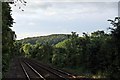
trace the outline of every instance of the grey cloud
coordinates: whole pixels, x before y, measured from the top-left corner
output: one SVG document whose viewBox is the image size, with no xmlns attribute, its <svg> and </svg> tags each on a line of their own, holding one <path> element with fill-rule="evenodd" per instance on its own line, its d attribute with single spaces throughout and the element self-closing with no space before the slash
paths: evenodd
<svg viewBox="0 0 120 80">
<path fill-rule="evenodd" d="M 34 3 L 29 5 L 28 3 L 28 8 L 31 9 L 36 9 L 34 10 L 41 9 L 48 9 L 46 8 L 53 6 L 49 3 L 45 3 L 37 4 Z"/>
<path fill-rule="evenodd" d="M 101 12 L 102 10 L 102 12 L 106 10 L 117 9 L 118 8 L 117 4 L 119 3 L 115 2 L 44 2 L 38 1 L 38 3 L 30 2 L 28 2 L 27 6 L 23 9 L 25 9 L 25 12 L 23 13 L 30 14 L 35 14 L 36 12 L 37 10 L 37 12 L 41 10 L 45 10 L 49 8 L 53 8 L 54 10 L 54 8 L 59 9 L 64 9 L 62 10 L 67 9 L 72 9 L 70 10 L 75 9 L 82 9 L 86 7 L 87 8 L 94 8 L 98 9 L 98 12 Z"/>
<path fill-rule="evenodd" d="M 42 0 L 40 1 L 47 2 L 118 2 L 120 0 Z"/>
</svg>

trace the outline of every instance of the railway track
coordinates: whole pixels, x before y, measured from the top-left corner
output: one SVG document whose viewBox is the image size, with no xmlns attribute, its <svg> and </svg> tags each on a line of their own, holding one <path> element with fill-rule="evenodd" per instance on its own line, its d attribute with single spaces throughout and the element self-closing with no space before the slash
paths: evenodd
<svg viewBox="0 0 120 80">
<path fill-rule="evenodd" d="M 32 59 L 28 59 L 23 57 L 19 57 L 14 59 L 14 63 L 11 68 L 11 72 L 10 70 L 9 74 L 7 74 L 3 80 L 16 80 L 16 79 L 20 80 L 18 79 L 23 80 L 75 80 L 73 79 L 77 80 L 75 79 L 79 80 L 77 79 L 82 80 L 97 80 L 99 79 L 88 78 L 82 77 L 75 75 L 75 76 L 70 73 L 62 71 L 62 70 L 57 69 L 50 66 L 37 61 L 33 59 L 31 60 Z"/>
<path fill-rule="evenodd" d="M 41 80 L 70 80 L 68 78 L 62 75 L 57 72 L 56 72 L 51 69 L 39 64 L 38 63 L 26 60 L 24 60 L 24 59 L 20 61 L 20 64 L 23 71 L 26 77 L 26 80 L 32 80 L 36 79 Z"/>
<path fill-rule="evenodd" d="M 46 80 L 41 74 L 30 65 L 27 63 L 23 61 L 20 61 L 21 68 L 22 68 L 24 73 L 26 77 L 26 80 L 30 80 L 37 79 L 42 80 Z"/>
<path fill-rule="evenodd" d="M 41 63 L 37 62 L 33 60 L 26 60 L 28 63 L 33 65 L 34 67 L 35 65 L 42 69 L 48 71 L 46 72 L 52 73 L 52 74 L 57 76 L 62 79 L 67 80 L 75 78 L 75 76 L 69 73 L 65 72 L 61 70 L 59 70 L 55 68 L 53 68 L 49 66 L 47 66 Z"/>
</svg>

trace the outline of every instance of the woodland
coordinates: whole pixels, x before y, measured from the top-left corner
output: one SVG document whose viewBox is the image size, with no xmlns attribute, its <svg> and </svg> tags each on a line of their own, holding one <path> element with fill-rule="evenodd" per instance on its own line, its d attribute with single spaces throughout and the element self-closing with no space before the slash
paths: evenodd
<svg viewBox="0 0 120 80">
<path fill-rule="evenodd" d="M 109 33 L 107 33 L 104 31 L 102 31 L 98 30 L 88 34 L 87 32 L 84 32 L 82 36 L 80 36 L 76 33 L 78 32 L 71 32 L 71 34 L 52 34 L 47 36 L 31 37 L 20 40 L 16 40 L 17 35 L 15 33 L 10 27 L 13 27 L 14 20 L 12 17 L 11 12 L 12 12 L 11 8 L 9 4 L 13 4 L 11 3 L 2 3 L 2 66 L 3 76 L 8 69 L 9 68 L 10 60 L 16 56 L 23 56 L 27 58 L 33 58 L 44 63 L 53 65 L 62 69 L 70 70 L 77 73 L 75 74 L 78 74 L 87 77 L 93 77 L 93 75 L 100 78 L 105 78 L 113 80 L 119 80 L 120 76 L 119 77 L 120 73 L 120 17 L 115 17 L 114 19 L 110 20 L 108 20 L 112 26 L 113 27 L 109 27 Z"/>
</svg>

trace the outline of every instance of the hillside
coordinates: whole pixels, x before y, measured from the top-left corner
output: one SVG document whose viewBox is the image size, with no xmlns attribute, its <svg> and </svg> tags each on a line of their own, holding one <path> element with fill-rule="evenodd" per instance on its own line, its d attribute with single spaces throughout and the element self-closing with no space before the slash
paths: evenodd
<svg viewBox="0 0 120 80">
<path fill-rule="evenodd" d="M 42 44 L 42 45 L 48 43 L 49 45 L 53 45 L 57 44 L 57 43 L 62 41 L 66 39 L 68 39 L 69 35 L 70 34 L 51 34 L 53 35 L 44 36 L 34 37 L 30 37 L 19 40 L 17 41 L 24 43 L 29 43 L 34 45 L 35 44 L 37 43 L 35 42 Z"/>
</svg>

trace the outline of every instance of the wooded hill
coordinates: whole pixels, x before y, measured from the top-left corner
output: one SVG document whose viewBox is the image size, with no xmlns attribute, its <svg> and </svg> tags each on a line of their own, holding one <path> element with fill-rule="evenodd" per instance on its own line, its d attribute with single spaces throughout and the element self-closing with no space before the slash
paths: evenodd
<svg viewBox="0 0 120 80">
<path fill-rule="evenodd" d="M 60 34 L 45 36 L 31 38 L 27 38 L 22 40 L 17 41 L 14 39 L 15 35 L 15 32 L 11 30 L 10 26 L 11 27 L 13 27 L 13 19 L 11 15 L 11 8 L 9 5 L 9 3 L 2 3 L 2 68 L 3 76 L 7 69 L 8 71 L 10 59 L 11 61 L 14 56 L 24 56 L 28 58 L 34 58 L 45 63 L 49 63 L 61 68 L 74 69 L 76 69 L 82 75 L 86 77 L 91 76 L 89 77 L 94 77 L 94 75 L 95 75 L 100 78 L 105 78 L 108 80 L 119 80 L 120 78 L 120 32 L 120 17 L 115 17 L 115 19 L 113 20 L 107 20 L 110 21 L 112 25 L 109 29 L 110 29 L 110 34 L 108 34 L 103 31 L 97 31 L 90 34 L 83 33 L 83 36 L 81 37 L 77 36 L 79 35 L 75 33 L 77 32 L 72 32 L 71 36 L 63 34 L 62 35 Z M 40 45 L 43 44 L 45 45 Z M 55 46 L 50 46 L 53 45 Z"/>
<path fill-rule="evenodd" d="M 71 36 L 68 34 L 50 34 L 52 35 L 45 36 L 33 37 L 29 37 L 24 39 L 18 40 L 18 42 L 27 43 L 29 43 L 33 45 L 37 43 L 41 44 L 42 45 L 46 44 L 46 43 L 50 45 L 54 45 L 64 40 L 69 38 Z"/>
</svg>

